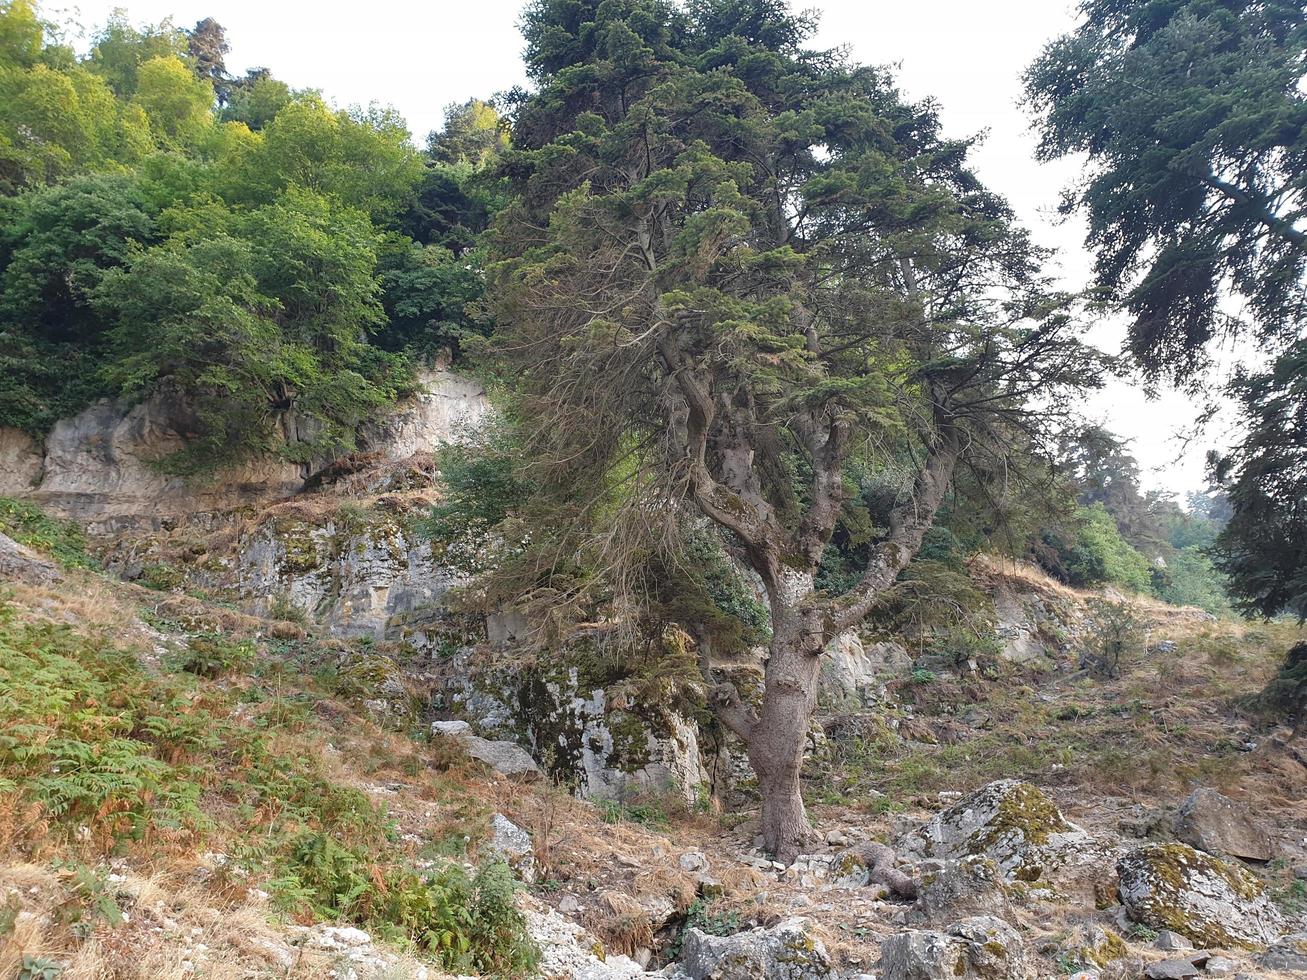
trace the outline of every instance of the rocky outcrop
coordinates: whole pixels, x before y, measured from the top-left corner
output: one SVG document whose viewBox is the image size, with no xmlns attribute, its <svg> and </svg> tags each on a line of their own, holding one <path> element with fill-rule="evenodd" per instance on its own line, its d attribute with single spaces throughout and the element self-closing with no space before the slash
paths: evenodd
<svg viewBox="0 0 1307 980">
<path fill-rule="evenodd" d="M 1274 854 L 1274 848 L 1268 833 L 1245 807 L 1209 788 L 1198 788 L 1183 801 L 1174 818 L 1174 831 L 1177 839 L 1207 853 L 1260 862 L 1270 861 Z"/>
<path fill-rule="evenodd" d="M 1035 970 L 1026 953 L 1022 939 L 1015 929 L 1003 920 L 990 916 L 979 916 L 961 920 L 942 932 L 909 929 L 891 936 L 882 946 L 881 974 L 884 980 L 1030 980 L 1035 976 Z"/>
<path fill-rule="evenodd" d="M 114 401 L 100 401 L 72 418 L 60 420 L 41 442 L 13 429 L 0 429 L 0 495 L 35 500 L 52 514 L 81 520 L 98 530 L 160 527 L 166 520 L 288 497 L 304 488 L 307 480 L 331 460 L 293 464 L 270 458 L 232 468 L 201 482 L 163 473 L 156 463 L 186 446 L 186 433 L 193 429 L 186 403 L 175 391 L 162 390 L 136 406 Z M 465 437 L 490 410 L 483 388 L 477 382 L 445 370 L 420 372 L 413 395 L 399 404 L 391 416 L 362 433 L 360 450 L 393 462 Z M 293 417 L 282 419 L 283 438 L 290 444 L 304 437 Z"/>
<path fill-rule="evenodd" d="M 234 578 L 238 600 L 261 615 L 291 607 L 339 634 L 387 637 L 397 632 L 414 615 L 432 610 L 464 577 L 436 560 L 431 542 L 416 532 L 406 515 L 376 510 L 318 515 L 293 511 L 273 516 L 243 535 L 237 545 L 234 572 L 223 568 L 210 578 L 217 585 Z"/>
<path fill-rule="evenodd" d="M 1237 947 L 1258 948 L 1273 942 L 1282 930 L 1283 920 L 1258 878 L 1242 866 L 1228 863 L 1184 844 L 1145 844 L 1126 853 L 1117 864 L 1120 899 L 1131 919 L 1154 929 L 1170 929 L 1201 947 Z"/>
<path fill-rule="evenodd" d="M 554 662 L 530 668 L 477 663 L 469 650 L 444 664 L 449 681 L 448 707 L 472 722 L 475 729 L 487 736 L 525 741 L 541 764 L 556 780 L 575 787 L 578 796 L 595 800 L 621 800 L 642 794 L 678 793 L 691 803 L 711 780 L 700 751 L 697 726 L 668 703 L 622 694 L 623 680 L 617 677 L 604 678 L 593 672 L 593 652 L 566 648 L 553 653 Z"/>
<path fill-rule="evenodd" d="M 1002 780 L 990 784 L 966 796 L 899 842 L 900 855 L 955 861 L 973 855 L 993 860 L 1006 881 L 1090 893 L 1105 873 L 1109 860 L 1105 848 L 1084 830 L 1066 820 L 1053 802 L 1034 785 L 1014 780 Z"/>
<path fill-rule="evenodd" d="M 524 900 L 523 912 L 528 932 L 541 951 L 541 960 L 538 967 L 539 975 L 547 980 L 632 980 L 645 975 L 644 968 L 628 957 L 619 955 L 604 955 L 602 945 L 583 928 L 549 908 L 531 900 Z"/>
<path fill-rule="evenodd" d="M 48 559 L 31 549 L 16 542 L 4 534 L 0 534 L 0 581 L 17 580 L 38 585 L 46 585 L 61 581 L 63 577 L 56 565 Z"/>
<path fill-rule="evenodd" d="M 712 936 L 696 928 L 686 930 L 679 963 L 667 976 L 700 980 L 754 980 L 764 977 L 774 980 L 832 980 L 836 976 L 830 957 L 821 941 L 812 934 L 806 919 L 786 919 L 770 929 L 756 928 L 727 937 Z"/>
<path fill-rule="evenodd" d="M 890 641 L 868 643 L 854 631 L 846 631 L 827 643 L 821 662 L 819 697 L 829 708 L 856 710 L 880 698 L 884 693 L 883 679 L 904 674 L 911 670 L 911 658 L 900 644 Z"/>
</svg>

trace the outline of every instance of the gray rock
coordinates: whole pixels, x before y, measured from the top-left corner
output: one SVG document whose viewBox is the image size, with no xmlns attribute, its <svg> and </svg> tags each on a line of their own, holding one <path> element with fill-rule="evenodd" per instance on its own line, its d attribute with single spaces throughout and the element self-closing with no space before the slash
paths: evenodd
<svg viewBox="0 0 1307 980">
<path fill-rule="evenodd" d="M 823 944 L 809 933 L 806 919 L 786 919 L 771 929 L 757 928 L 727 937 L 711 936 L 696 928 L 687 929 L 678 966 L 692 980 L 757 980 L 764 977 L 773 980 L 834 980 L 836 974 Z"/>
<path fill-rule="evenodd" d="M 497 773 L 502 775 L 521 778 L 528 781 L 538 779 L 541 774 L 540 768 L 533 758 L 520 746 L 511 741 L 494 741 L 470 735 L 459 738 L 468 755 L 484 763 Z"/>
<path fill-rule="evenodd" d="M 882 944 L 881 973 L 884 980 L 1032 980 L 1036 971 L 1026 954 L 1020 934 L 1003 920 L 987 916 L 967 918 L 953 925 L 944 932 L 909 929 L 893 935 Z"/>
<path fill-rule="evenodd" d="M 678 862 L 682 870 L 688 873 L 703 872 L 707 870 L 708 866 L 708 862 L 705 856 L 700 851 L 687 851 L 680 855 Z"/>
<path fill-rule="evenodd" d="M 1204 970 L 1207 975 L 1215 977 L 1226 977 L 1234 975 L 1238 968 L 1236 961 L 1223 956 L 1214 956 L 1204 965 Z"/>
<path fill-rule="evenodd" d="M 1282 937 L 1266 950 L 1259 961 L 1262 966 L 1283 971 L 1307 973 L 1307 931 Z"/>
<path fill-rule="evenodd" d="M 434 721 L 431 726 L 432 734 L 439 736 L 450 736 L 454 737 L 472 734 L 472 729 L 468 722 L 459 720 Z"/>
<path fill-rule="evenodd" d="M 1274 940 L 1279 933 L 1283 918 L 1266 895 L 1262 882 L 1241 866 L 1225 862 L 1183 844 L 1153 844 L 1145 844 L 1128 852 L 1117 863 L 1120 899 L 1133 920 L 1155 929 L 1172 929 L 1196 944 L 1207 947 L 1261 947 Z"/>
<path fill-rule="evenodd" d="M 1067 821 L 1052 801 L 1033 785 L 1015 780 L 999 780 L 973 792 L 898 841 L 899 855 L 914 859 L 937 858 L 955 860 L 970 856 L 984 856 L 996 862 L 1005 880 L 1050 885 L 1079 894 L 1091 894 L 1104 877 L 1109 861 L 1107 849 L 1081 828 Z"/>
<path fill-rule="evenodd" d="M 18 580 L 37 585 L 46 585 L 61 581 L 63 577 L 56 564 L 32 549 L 18 543 L 4 534 L 0 534 L 0 581 L 11 580 Z"/>
<path fill-rule="evenodd" d="M 500 813 L 494 813 L 491 819 L 492 836 L 487 845 L 488 852 L 502 858 L 514 871 L 520 879 L 528 884 L 534 883 L 536 879 L 536 862 L 533 844 L 529 834 Z"/>
<path fill-rule="evenodd" d="M 821 673 L 819 681 L 819 695 L 824 702 L 834 706 L 855 708 L 876 701 L 883 691 L 880 678 L 905 674 L 911 669 L 911 658 L 900 644 L 890 641 L 866 644 L 857 632 L 850 630 L 838 635 L 827 644 L 821 662 Z"/>
<path fill-rule="evenodd" d="M 915 904 L 907 912 L 907 922 L 914 925 L 940 926 L 967 916 L 983 914 L 1005 915 L 1008 908 L 1008 887 L 997 864 L 989 858 L 974 855 L 945 863 L 941 870 L 922 874 Z"/>
<path fill-rule="evenodd" d="M 1199 976 L 1201 972 L 1191 961 L 1182 959 L 1167 959 L 1149 965 L 1145 970 L 1144 976 L 1149 980 L 1185 980 Z"/>
<path fill-rule="evenodd" d="M 1154 944 L 1156 949 L 1170 951 L 1185 951 L 1194 949 L 1193 943 L 1183 936 L 1169 929 L 1164 929 L 1159 932 Z"/>
<path fill-rule="evenodd" d="M 1195 789 L 1183 802 L 1173 820 L 1176 839 L 1209 853 L 1234 857 L 1254 861 L 1269 861 L 1274 855 L 1274 847 L 1267 832 L 1244 806 L 1209 788 Z"/>
</svg>

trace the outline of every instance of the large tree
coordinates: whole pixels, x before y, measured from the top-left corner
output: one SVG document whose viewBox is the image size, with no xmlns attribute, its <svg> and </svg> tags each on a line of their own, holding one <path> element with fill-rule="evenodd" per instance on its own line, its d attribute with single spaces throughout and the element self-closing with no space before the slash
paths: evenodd
<svg viewBox="0 0 1307 980">
<path fill-rule="evenodd" d="M 1307 93 L 1304 87 L 1307 11 L 1298 0 L 1084 0 L 1078 28 L 1053 42 L 1027 73 L 1028 98 L 1042 131 L 1041 156 L 1087 155 L 1086 177 L 1068 193 L 1063 208 L 1087 215 L 1099 287 L 1131 313 L 1130 350 L 1148 375 L 1205 388 L 1213 341 L 1238 337 L 1261 348 L 1232 386 L 1245 412 L 1247 439 L 1216 468 L 1229 487 L 1234 514 L 1218 540 L 1217 559 L 1246 611 L 1272 615 L 1286 609 L 1307 613 L 1307 556 L 1303 544 L 1304 485 L 1299 476 L 1307 459 L 1307 432 L 1302 424 L 1304 356 L 1300 337 L 1307 303 Z"/>
<path fill-rule="evenodd" d="M 852 63 L 843 52 L 804 49 L 814 25 L 775 0 L 537 0 L 524 14 L 528 69 L 537 89 L 518 105 L 504 169 L 519 195 L 493 232 L 490 292 L 503 366 L 515 375 L 525 442 L 543 498 L 557 500 L 565 532 L 604 541 L 615 580 L 628 539 L 617 526 L 630 520 L 674 539 L 710 521 L 766 587 L 771 634 L 760 701 L 722 682 L 710 691 L 719 718 L 741 739 L 760 782 L 765 846 L 791 859 L 811 834 L 800 794 L 800 771 L 823 649 L 834 635 L 858 624 L 911 560 L 962 466 L 993 479 L 1011 445 L 1026 445 L 1038 420 L 1029 399 L 1054 414 L 1067 387 L 1092 381 L 1098 365 L 1075 343 L 1063 306 L 1043 293 L 1037 255 L 1002 200 L 985 190 L 966 166 L 968 143 L 943 139 L 932 104 L 906 104 L 883 71 Z M 895 489 L 859 576 L 841 595 L 818 591 L 815 576 L 837 525 L 859 502 L 849 475 L 854 464 L 883 473 Z"/>
</svg>

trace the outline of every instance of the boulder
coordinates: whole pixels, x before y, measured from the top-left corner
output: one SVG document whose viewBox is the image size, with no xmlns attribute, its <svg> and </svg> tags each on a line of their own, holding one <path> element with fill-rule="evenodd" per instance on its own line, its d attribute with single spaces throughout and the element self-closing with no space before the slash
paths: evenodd
<svg viewBox="0 0 1307 980">
<path fill-rule="evenodd" d="M 1273 941 L 1279 933 L 1283 919 L 1269 899 L 1260 880 L 1244 867 L 1230 864 L 1184 844 L 1153 844 L 1142 845 L 1128 852 L 1117 863 L 1120 899 L 1131 919 L 1155 929 L 1170 929 L 1202 947 L 1261 947 Z"/>
<path fill-rule="evenodd" d="M 969 916 L 984 914 L 1006 915 L 1009 887 L 995 861 L 982 856 L 968 856 L 956 861 L 945 862 L 939 870 L 925 872 L 922 876 L 916 901 L 907 914 L 907 923 L 914 925 L 938 926 Z"/>
<path fill-rule="evenodd" d="M 1174 831 L 1177 839 L 1198 849 L 1209 853 L 1252 861 L 1265 862 L 1274 857 L 1274 847 L 1267 831 L 1244 806 L 1209 788 L 1200 788 L 1193 791 L 1180 806 L 1174 818 Z"/>
<path fill-rule="evenodd" d="M 882 944 L 881 978 L 887 980 L 1033 980 L 1035 970 L 1025 950 L 1022 939 L 1015 929 L 1003 920 L 990 916 L 977 916 L 957 922 L 943 932 L 908 929 L 893 935 Z"/>
<path fill-rule="evenodd" d="M 1268 968 L 1289 972 L 1307 973 L 1307 931 L 1282 937 L 1268 948 L 1259 960 L 1260 964 Z"/>
<path fill-rule="evenodd" d="M 491 819 L 492 836 L 486 847 L 488 852 L 504 860 L 521 880 L 529 885 L 536 881 L 536 862 L 533 844 L 529 833 L 519 827 L 502 814 L 496 812 Z"/>
<path fill-rule="evenodd" d="M 509 741 L 494 741 L 469 735 L 460 738 L 460 742 L 469 756 L 482 762 L 498 774 L 533 781 L 541 776 L 541 771 L 534 759 L 521 746 Z"/>
<path fill-rule="evenodd" d="M 756 980 L 763 977 L 773 980 L 833 980 L 836 976 L 830 957 L 820 940 L 810 934 L 807 920 L 786 919 L 770 929 L 756 928 L 727 937 L 712 936 L 694 927 L 686 931 L 678 969 L 692 980 Z"/>
<path fill-rule="evenodd" d="M 61 581 L 63 577 L 55 563 L 32 549 L 18 543 L 4 534 L 0 534 L 0 581 L 18 580 L 37 585 L 46 585 Z"/>
<path fill-rule="evenodd" d="M 1163 960 L 1149 965 L 1145 970 L 1144 977 L 1148 980 L 1186 980 L 1200 976 L 1202 971 L 1190 960 L 1177 958 Z"/>
<path fill-rule="evenodd" d="M 1108 858 L 1107 850 L 1084 830 L 1066 820 L 1051 799 L 1031 784 L 1009 779 L 991 783 L 963 798 L 899 841 L 899 852 L 905 856 L 958 860 L 972 855 L 992 859 L 1007 882 L 1017 881 L 1091 893 L 1104 876 Z"/>
</svg>

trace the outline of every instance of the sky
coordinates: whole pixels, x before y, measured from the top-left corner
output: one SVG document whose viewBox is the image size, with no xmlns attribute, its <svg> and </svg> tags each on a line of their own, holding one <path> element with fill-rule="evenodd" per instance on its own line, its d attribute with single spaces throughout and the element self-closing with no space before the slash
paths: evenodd
<svg viewBox="0 0 1307 980">
<path fill-rule="evenodd" d="M 349 0 L 89 0 L 65 8 L 53 0 L 42 7 L 51 20 L 78 22 L 88 30 L 103 22 L 114 8 L 125 6 L 132 21 L 156 23 L 169 16 L 182 27 L 211 15 L 225 27 L 231 48 L 226 65 L 234 75 L 254 66 L 265 66 L 294 87 L 314 87 L 339 105 L 378 103 L 394 105 L 407 119 L 418 144 L 441 122 L 444 106 L 525 84 L 517 22 L 524 0 L 369 0 Z M 1069 0 L 911 0 L 795 0 L 795 6 L 816 8 L 821 18 L 817 46 L 849 45 L 855 58 L 866 63 L 896 65 L 900 87 L 911 99 L 936 98 L 947 136 L 985 135 L 973 157 L 975 169 L 988 186 L 1005 195 L 1038 243 L 1058 249 L 1056 272 L 1065 288 L 1076 290 L 1088 282 L 1091 259 L 1083 247 L 1083 222 L 1058 218 L 1055 209 L 1061 189 L 1076 177 L 1083 162 L 1071 159 L 1043 165 L 1034 160 L 1035 137 L 1020 101 L 1020 74 L 1049 40 L 1075 26 L 1075 4 Z M 1204 485 L 1204 451 L 1229 439 L 1228 422 L 1211 425 L 1194 441 L 1186 443 L 1197 410 L 1182 393 L 1165 392 L 1150 400 L 1136 383 L 1115 381 L 1085 404 L 1086 414 L 1128 440 L 1142 467 L 1144 486 L 1181 494 Z M 1116 354 L 1126 330 L 1120 319 L 1094 325 L 1090 340 Z"/>
</svg>

